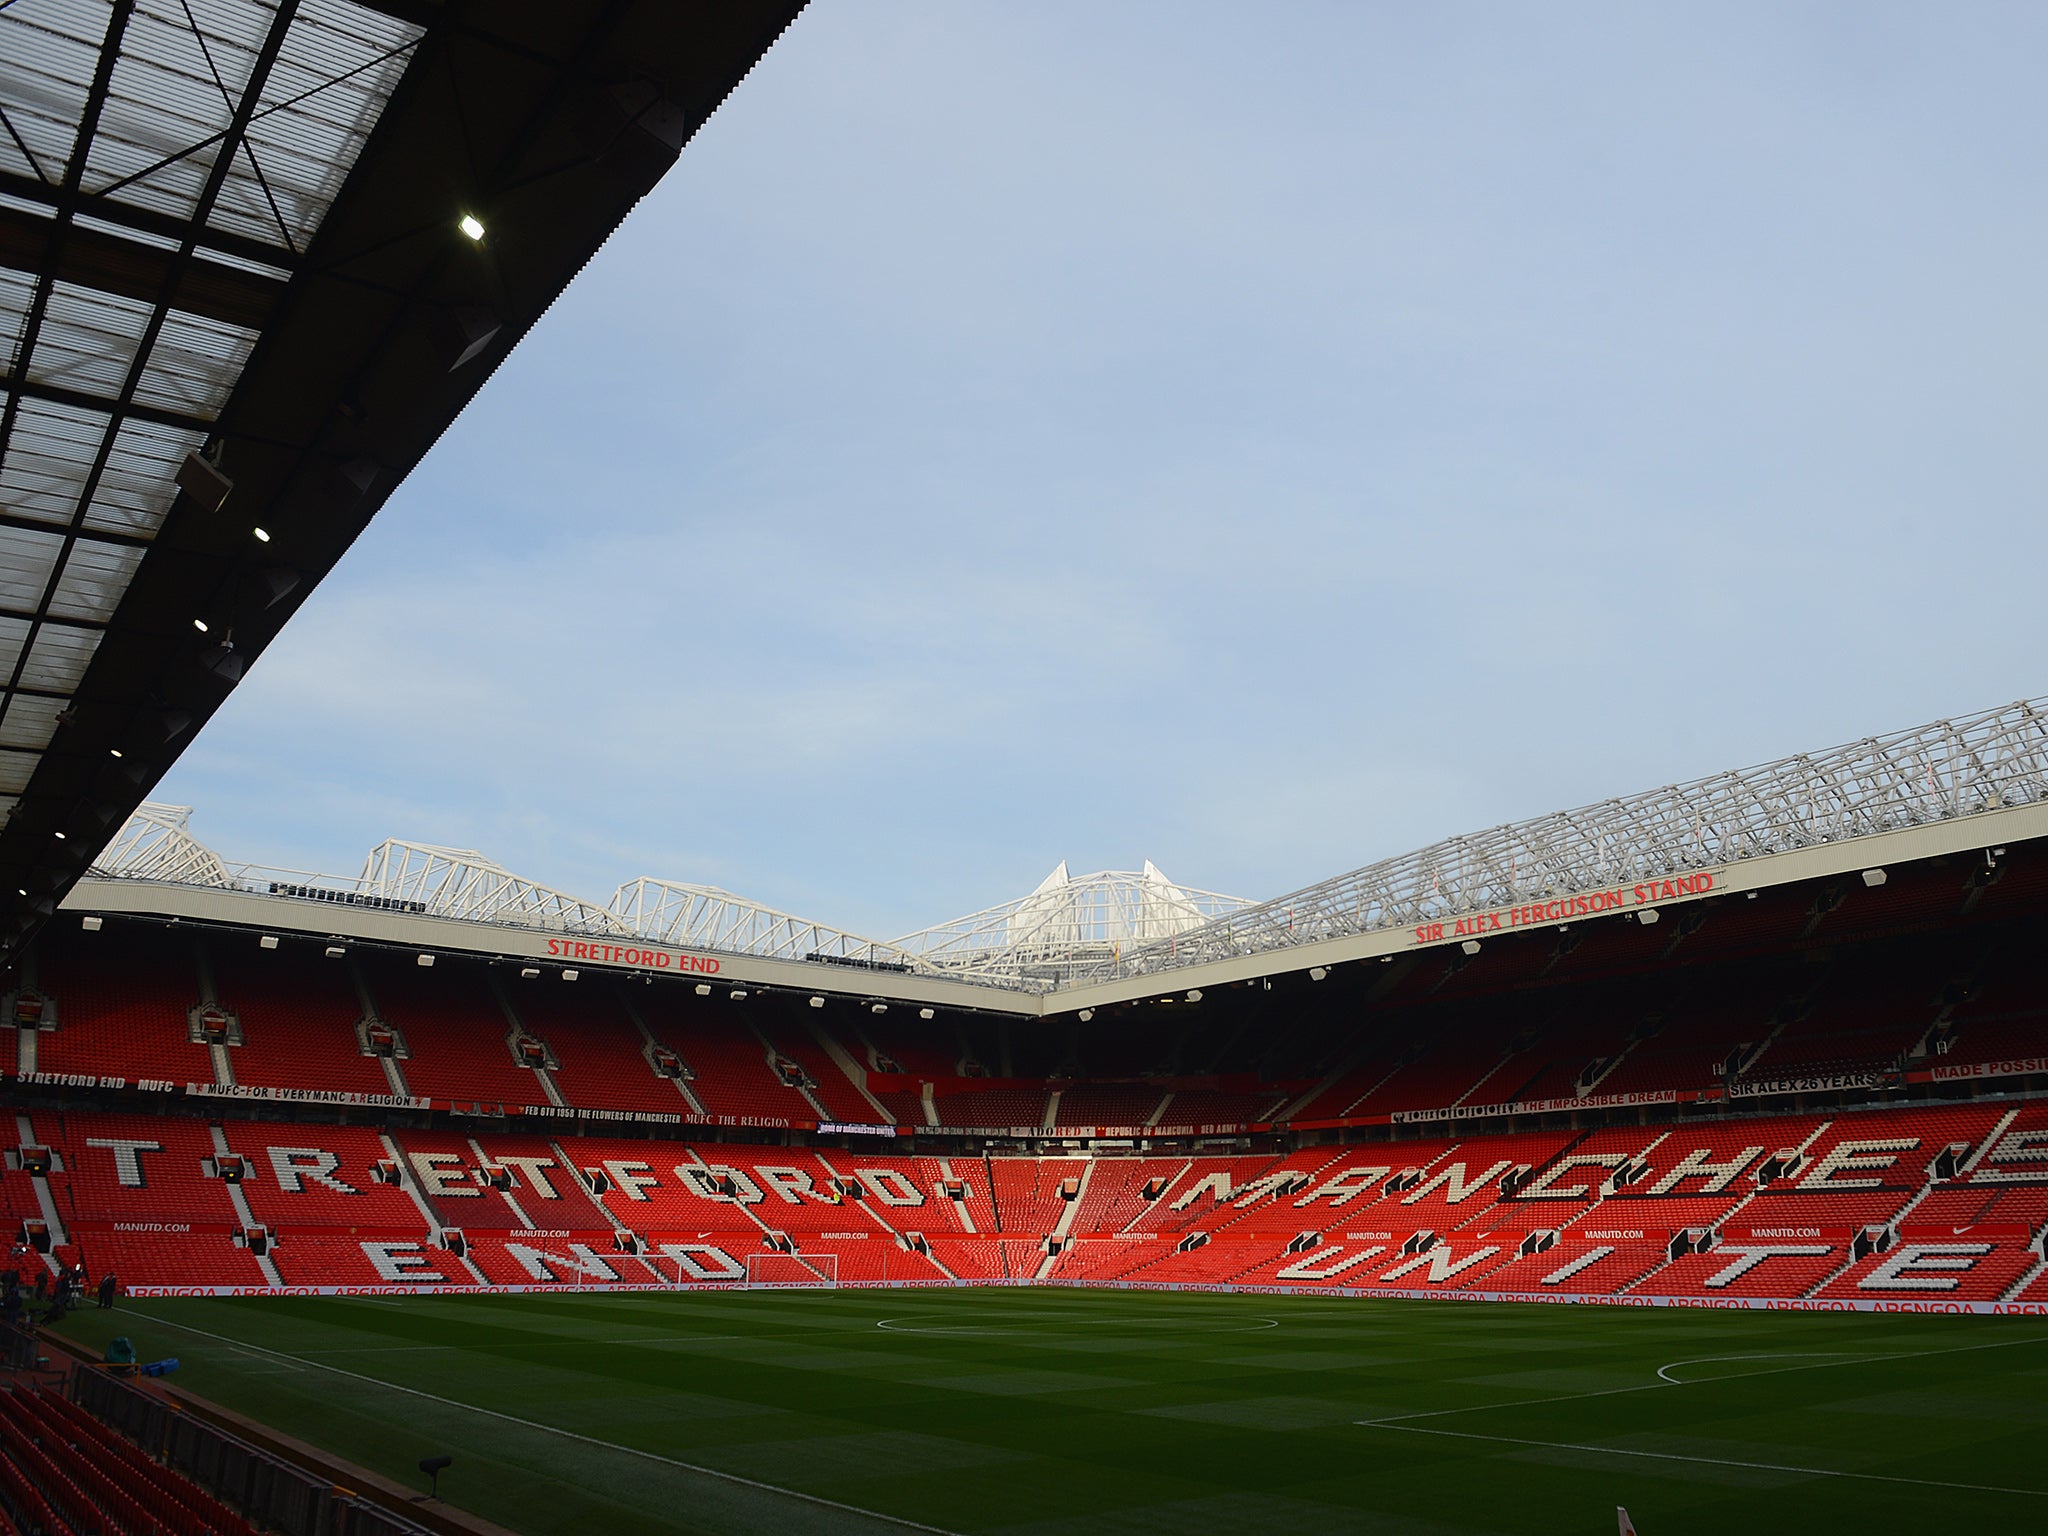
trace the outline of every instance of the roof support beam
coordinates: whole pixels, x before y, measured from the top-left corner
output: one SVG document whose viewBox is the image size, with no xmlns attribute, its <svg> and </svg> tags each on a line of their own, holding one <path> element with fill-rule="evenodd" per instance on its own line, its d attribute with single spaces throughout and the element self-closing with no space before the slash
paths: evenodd
<svg viewBox="0 0 2048 1536">
<path fill-rule="evenodd" d="M 131 401 L 125 405 L 111 398 L 20 378 L 0 372 L 0 394 L 41 401 L 82 410 L 109 412 L 119 409 L 124 418 L 142 421 L 208 436 L 216 425 L 212 419 Z"/>
<path fill-rule="evenodd" d="M 101 620 L 58 616 L 0 605 L 0 620 L 9 620 L 96 632 L 103 632 L 107 627 L 106 621 Z"/>
<path fill-rule="evenodd" d="M 58 249 L 58 222 L 0 204 L 0 265 L 153 304 L 166 293 L 169 276 L 176 265 L 176 252 L 74 223 Z M 170 307 L 249 330 L 263 330 L 284 292 L 285 284 L 277 279 L 195 255 L 168 290 Z"/>
<path fill-rule="evenodd" d="M 0 192 L 56 210 L 64 205 L 89 218 L 161 240 L 181 241 L 191 233 L 184 219 L 90 193 L 77 192 L 65 203 L 61 189 L 15 172 L 0 170 Z M 209 227 L 199 234 L 200 249 L 286 271 L 296 268 L 297 258 L 288 249 Z"/>
</svg>

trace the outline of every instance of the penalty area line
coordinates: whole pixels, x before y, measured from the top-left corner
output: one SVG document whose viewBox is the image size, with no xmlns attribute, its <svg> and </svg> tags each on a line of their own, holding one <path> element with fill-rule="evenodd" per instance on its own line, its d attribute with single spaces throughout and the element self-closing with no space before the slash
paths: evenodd
<svg viewBox="0 0 2048 1536">
<path fill-rule="evenodd" d="M 1488 1442 L 1517 1446 L 1612 1456 L 1651 1459 L 1801 1475 L 2042 1498 L 2048 1498 L 2048 1490 L 1993 1485 L 1790 1465 L 1504 1436 L 1401 1424 L 1364 1421 L 1368 1426 L 1399 1432 Z"/>
<path fill-rule="evenodd" d="M 281 1361 L 295 1362 L 298 1369 L 312 1368 L 388 1390 L 573 1441 L 668 1466 L 722 1482 L 889 1524 L 904 1529 L 931 1533 L 935 1536 L 959 1536 L 943 1528 L 877 1511 L 582 1434 L 555 1426 L 448 1398 L 328 1364 L 240 1342 L 212 1332 L 136 1309 L 131 1309 L 151 1321 L 217 1342 L 240 1352 L 267 1355 Z"/>
</svg>

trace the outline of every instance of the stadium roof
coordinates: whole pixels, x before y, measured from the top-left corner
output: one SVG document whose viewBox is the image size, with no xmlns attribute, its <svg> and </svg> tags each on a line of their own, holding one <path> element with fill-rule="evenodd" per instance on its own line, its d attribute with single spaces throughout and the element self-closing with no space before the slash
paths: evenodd
<svg viewBox="0 0 2048 1536">
<path fill-rule="evenodd" d="M 603 906 L 525 879 L 475 852 L 392 840 L 377 846 L 353 879 L 230 864 L 191 836 L 187 808 L 144 805 L 100 856 L 70 908 L 183 916 L 641 969 L 668 967 L 686 952 L 706 970 L 756 982 L 1030 1014 L 1065 1011 L 1336 964 L 1607 914 L 1650 922 L 1667 905 L 2048 836 L 2048 699 L 2040 699 L 1450 839 L 1260 904 L 1176 884 L 1154 867 L 1071 878 L 1063 863 L 1028 895 L 887 943 L 780 912 L 714 887 L 643 878 L 623 884 Z M 229 896 L 194 903 L 178 890 Z M 459 938 L 447 923 L 485 925 Z"/>
<path fill-rule="evenodd" d="M 1171 940 L 1251 904 L 1245 899 L 1174 884 L 1147 859 L 1141 871 L 1105 871 L 1073 878 L 1064 860 L 1028 895 L 897 939 L 896 945 L 925 967 L 992 982 L 1040 980 L 1052 983 L 1103 962 L 1113 966 L 1122 951 Z"/>
<path fill-rule="evenodd" d="M 226 861 L 192 833 L 190 807 L 145 802 L 93 862 L 90 877 L 211 888 L 409 915 L 783 961 L 835 964 L 870 972 L 929 975 L 993 986 L 1049 987 L 1073 968 L 1123 945 L 1190 929 L 1219 914 L 1249 905 L 1245 900 L 1176 886 L 1148 861 L 1140 872 L 1107 872 L 1071 879 L 1063 862 L 1029 895 L 890 943 L 783 912 L 717 887 L 644 877 L 625 882 L 604 906 L 520 876 L 480 852 L 390 838 L 370 851 L 356 877 L 344 877 Z"/>
<path fill-rule="evenodd" d="M 801 0 L 626 0 L 571 6 L 540 0 L 9 0 L 0 6 L 0 948 L 16 945 L 55 904 L 442 431 L 801 8 Z"/>
<path fill-rule="evenodd" d="M 1944 823 L 1997 810 L 2048 805 L 2048 699 L 2038 699 L 1849 744 L 1449 839 L 1236 912 L 1193 933 L 1128 951 L 1092 976 L 1136 976 L 1389 930 L 1406 930 L 1476 914 L 1733 866 L 1744 862 Z"/>
</svg>

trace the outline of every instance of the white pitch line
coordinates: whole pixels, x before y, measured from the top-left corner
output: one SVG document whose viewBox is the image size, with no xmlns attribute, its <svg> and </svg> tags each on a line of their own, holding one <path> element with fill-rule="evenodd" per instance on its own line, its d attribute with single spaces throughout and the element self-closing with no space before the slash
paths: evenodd
<svg viewBox="0 0 2048 1536">
<path fill-rule="evenodd" d="M 2048 1335 L 2036 1335 L 2025 1338 L 2000 1340 L 1981 1344 L 1936 1349 L 1855 1356 L 1832 1356 L 1805 1364 L 1736 1373 L 1689 1382 L 1663 1376 L 1664 1371 L 1678 1366 L 1718 1359 L 1773 1358 L 1778 1356 L 1723 1356 L 1675 1362 L 1659 1368 L 1659 1380 L 1639 1385 L 1529 1399 L 1471 1405 L 1353 1422 L 1357 1427 L 1400 1426 L 1410 1420 L 1582 1400 L 1690 1385 L 1707 1385 L 1762 1376 L 1885 1361 L 1906 1360 L 2038 1343 L 2048 1340 Z"/>
<path fill-rule="evenodd" d="M 1900 1358 L 1896 1355 L 1871 1355 L 1867 1352 L 1851 1352 L 1802 1351 L 1798 1352 L 1773 1352 L 1753 1354 L 1733 1354 L 1710 1357 L 1702 1357 L 1674 1362 L 1658 1368 L 1657 1376 L 1673 1385 L 1689 1384 L 1667 1374 L 1689 1364 L 1766 1359 L 1807 1359 L 1833 1363 L 1837 1361 L 1852 1363 L 1858 1358 Z M 1733 1373 L 1730 1377 L 1703 1378 L 1704 1382 L 1775 1373 L 1775 1371 Z"/>
<path fill-rule="evenodd" d="M 365 1346 L 325 1346 L 304 1348 L 296 1358 L 313 1355 L 443 1351 L 470 1352 L 503 1348 L 515 1350 L 640 1345 L 661 1345 L 673 1342 L 697 1342 L 755 1337 L 751 1335 L 727 1334 L 650 1334 L 631 1338 L 609 1339 L 536 1337 L 526 1340 L 489 1340 L 466 1343 L 423 1343 L 407 1345 Z"/>
<path fill-rule="evenodd" d="M 946 1529 L 684 1461 L 455 1400 L 327 1364 L 252 1345 L 137 1309 L 140 1316 L 246 1353 L 255 1352 L 407 1395 L 596 1447 L 659 1463 L 717 1480 L 937 1536 L 959 1536 Z"/>
<path fill-rule="evenodd" d="M 1402 1432 L 1556 1450 L 1567 1450 L 1594 1454 L 1684 1462 L 1803 1475 L 2047 1498 L 2048 1490 L 1976 1484 L 1964 1482 L 1747 1461 L 1566 1442 L 1557 1442 L 1385 1423 L 1380 1426 Z"/>
</svg>

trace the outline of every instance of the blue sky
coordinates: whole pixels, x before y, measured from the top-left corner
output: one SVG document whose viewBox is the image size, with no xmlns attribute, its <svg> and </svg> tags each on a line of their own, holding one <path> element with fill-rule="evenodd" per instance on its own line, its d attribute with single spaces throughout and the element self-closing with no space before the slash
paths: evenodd
<svg viewBox="0 0 2048 1536">
<path fill-rule="evenodd" d="M 1078 871 L 1155 861 L 1179 881 L 1260 898 L 1450 834 L 2044 692 L 2044 490 L 2048 116 L 2038 84 L 2048 10 L 1996 5 L 1468 6 L 819 0 L 776 46 L 406 484 L 159 788 L 226 857 L 347 874 L 386 835 L 477 847 L 525 875 L 601 899 L 635 874 L 706 881 L 883 938 L 1021 893 L 1063 857 Z"/>
</svg>

